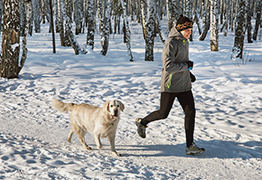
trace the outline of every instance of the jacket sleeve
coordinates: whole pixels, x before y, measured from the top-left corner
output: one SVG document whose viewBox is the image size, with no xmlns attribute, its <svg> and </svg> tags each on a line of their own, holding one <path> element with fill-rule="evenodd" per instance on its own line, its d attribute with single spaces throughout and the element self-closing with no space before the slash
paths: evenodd
<svg viewBox="0 0 262 180">
<path fill-rule="evenodd" d="M 166 71 L 170 73 L 175 72 L 179 72 L 186 71 L 188 70 L 188 66 L 186 62 L 182 62 L 178 63 L 176 57 L 178 53 L 178 47 L 177 43 L 173 40 L 167 41 L 167 42 L 164 46 L 162 54 L 162 60 L 163 66 Z"/>
</svg>

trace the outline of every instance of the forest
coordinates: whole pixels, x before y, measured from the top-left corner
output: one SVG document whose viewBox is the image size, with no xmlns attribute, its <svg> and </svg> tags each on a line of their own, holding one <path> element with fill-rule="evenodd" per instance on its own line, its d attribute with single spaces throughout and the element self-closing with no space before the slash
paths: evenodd
<svg viewBox="0 0 262 180">
<path fill-rule="evenodd" d="M 49 23 L 49 33 L 59 33 L 61 46 L 72 47 L 76 55 L 82 54 L 86 54 L 94 48 L 94 34 L 101 34 L 101 54 L 106 56 L 108 50 L 110 34 L 124 34 L 123 40 L 127 48 L 130 60 L 133 61 L 132 50 L 130 43 L 132 40 L 129 26 L 131 22 L 136 22 L 141 24 L 145 43 L 145 61 L 154 61 L 154 40 L 156 36 L 160 37 L 164 44 L 165 38 L 164 33 L 161 27 L 161 21 L 165 16 L 168 20 L 168 30 L 172 28 L 181 14 L 190 18 L 194 23 L 198 30 L 198 40 L 202 41 L 206 39 L 209 31 L 210 37 L 210 51 L 219 51 L 219 38 L 218 34 L 222 32 L 225 37 L 229 31 L 235 32 L 234 45 L 232 49 L 231 59 L 243 59 L 244 38 L 247 37 L 247 42 L 250 43 L 260 38 L 262 22 L 261 20 L 262 0 L 96 0 L 0 0 L 0 15 L 2 42 L 0 65 L 0 77 L 7 78 L 17 78 L 27 58 L 27 36 L 33 36 L 33 33 L 41 33 L 41 24 Z M 80 46 L 75 37 L 75 36 L 81 33 L 86 34 L 86 44 L 84 48 Z M 189 40 L 193 41 L 192 36 Z M 98 33 L 95 29 L 99 29 Z"/>
</svg>

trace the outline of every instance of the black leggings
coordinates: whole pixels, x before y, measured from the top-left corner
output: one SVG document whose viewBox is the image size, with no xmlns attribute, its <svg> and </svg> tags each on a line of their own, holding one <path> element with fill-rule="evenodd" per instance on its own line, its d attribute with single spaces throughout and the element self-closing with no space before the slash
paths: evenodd
<svg viewBox="0 0 262 180">
<path fill-rule="evenodd" d="M 192 144 L 193 140 L 194 127 L 195 123 L 195 105 L 193 96 L 192 91 L 186 91 L 188 92 L 176 93 L 161 92 L 160 109 L 151 113 L 142 120 L 141 123 L 142 124 L 146 126 L 149 123 L 158 120 L 167 118 L 170 111 L 173 105 L 175 98 L 177 98 L 179 102 L 182 107 L 185 114 L 185 119 L 184 124 L 186 132 L 187 147 L 188 147 Z"/>
</svg>

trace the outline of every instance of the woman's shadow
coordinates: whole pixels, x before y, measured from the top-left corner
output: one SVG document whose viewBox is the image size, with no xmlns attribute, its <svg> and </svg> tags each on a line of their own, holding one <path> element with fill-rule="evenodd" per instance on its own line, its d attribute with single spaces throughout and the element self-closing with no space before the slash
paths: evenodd
<svg viewBox="0 0 262 180">
<path fill-rule="evenodd" d="M 203 147 L 207 150 L 204 153 L 192 156 L 192 157 L 205 158 L 221 158 L 219 159 L 228 158 L 240 158 L 244 159 L 257 158 L 262 158 L 262 142 L 256 141 L 250 141 L 243 143 L 239 142 L 227 141 L 218 140 L 206 141 L 200 140 L 196 142 L 199 147 Z M 156 145 L 117 145 L 118 152 L 121 152 L 122 156 L 138 156 L 151 157 L 155 156 L 164 157 L 172 156 L 183 157 L 191 157 L 185 154 L 186 149 L 185 144 L 178 144 L 172 145 L 158 144 Z"/>
</svg>

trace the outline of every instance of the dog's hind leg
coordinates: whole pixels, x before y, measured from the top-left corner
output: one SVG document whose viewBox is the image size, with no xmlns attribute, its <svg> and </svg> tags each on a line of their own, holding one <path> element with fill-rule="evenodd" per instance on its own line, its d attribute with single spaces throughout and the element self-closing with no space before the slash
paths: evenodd
<svg viewBox="0 0 262 180">
<path fill-rule="evenodd" d="M 91 150 L 91 147 L 90 147 L 86 144 L 84 136 L 85 136 L 85 130 L 79 127 L 79 132 L 78 130 L 77 134 L 81 143 L 85 149 L 90 150 Z"/>
<path fill-rule="evenodd" d="M 74 132 L 71 128 L 70 131 L 68 135 L 67 140 L 70 144 L 71 142 L 72 136 Z"/>
</svg>

